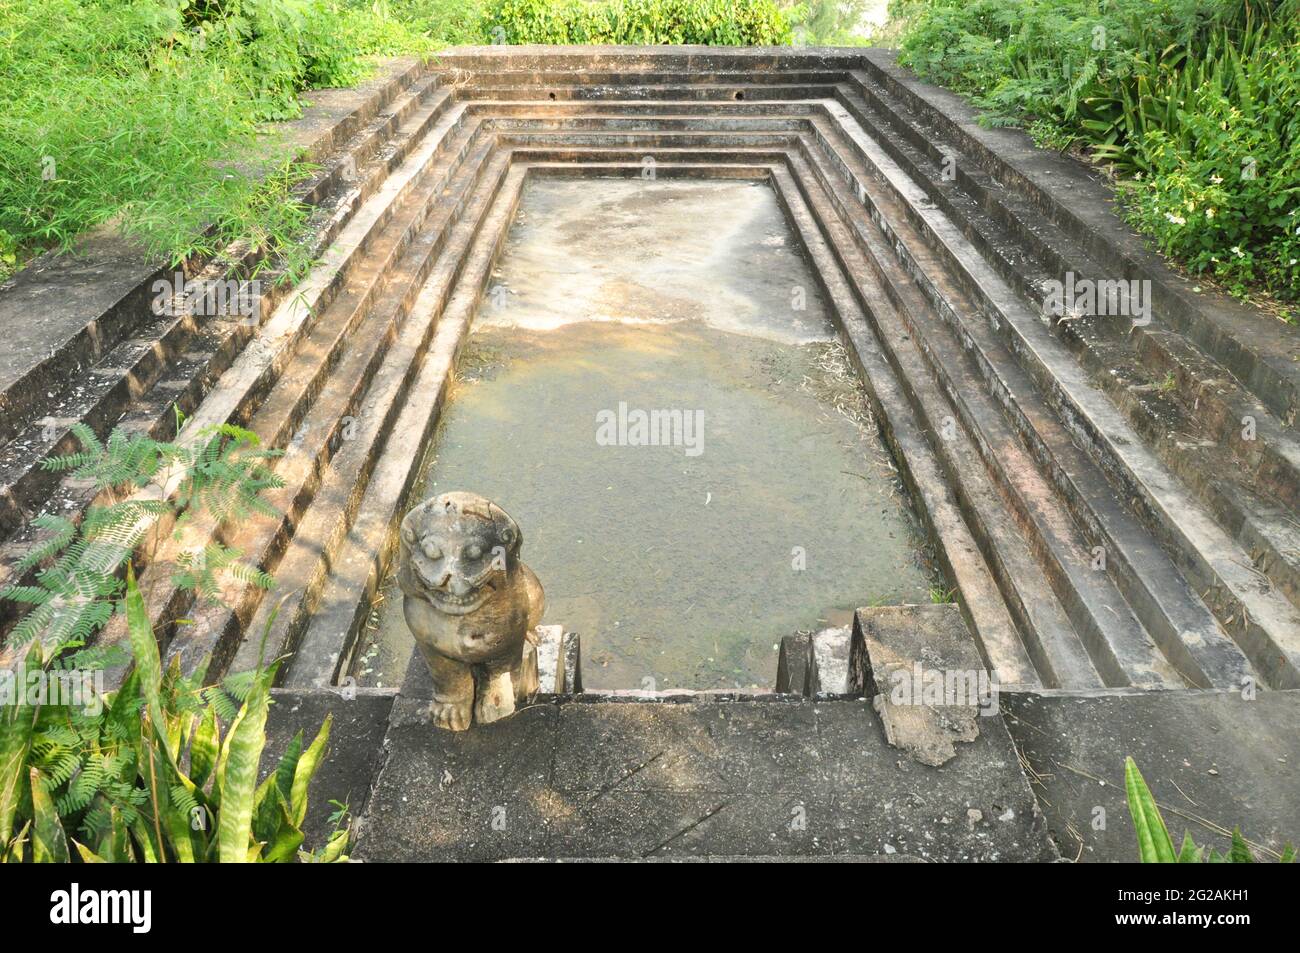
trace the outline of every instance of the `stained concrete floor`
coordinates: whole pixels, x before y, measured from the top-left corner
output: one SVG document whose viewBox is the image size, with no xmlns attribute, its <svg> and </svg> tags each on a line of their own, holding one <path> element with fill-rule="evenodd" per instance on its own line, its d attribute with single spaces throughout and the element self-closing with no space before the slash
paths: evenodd
<svg viewBox="0 0 1300 953">
<path fill-rule="evenodd" d="M 311 738 L 328 713 L 335 717 L 329 753 L 311 788 L 307 846 L 324 842 L 333 800 L 349 803 L 355 827 L 354 856 L 371 861 L 545 859 L 856 858 L 1003 861 L 1134 861 L 1137 844 L 1123 793 L 1123 757 L 1135 756 L 1177 839 L 1188 829 L 1198 843 L 1222 847 L 1227 839 L 1216 828 L 1240 827 L 1248 840 L 1274 851 L 1296 836 L 1300 788 L 1294 781 L 1300 743 L 1292 728 L 1300 711 L 1300 692 L 1270 692 L 1250 701 L 1231 693 L 1202 691 L 1097 695 L 1002 694 L 1002 716 L 979 719 L 981 736 L 940 769 L 923 766 L 885 743 L 881 723 L 863 700 L 809 702 L 788 696 L 740 701 L 653 703 L 591 699 L 539 703 L 506 721 L 457 734 L 435 730 L 424 719 L 427 701 L 412 678 L 405 697 L 391 691 L 276 691 L 263 763 L 264 776 L 299 729 Z"/>
<path fill-rule="evenodd" d="M 1257 852 L 1260 859 L 1271 859 L 1300 833 L 1300 691 L 1261 692 L 1252 699 L 1235 692 L 1193 690 L 1173 692 L 1065 695 L 1003 694 L 1002 701 L 1008 727 L 1025 757 L 1026 770 L 1048 817 L 1052 835 L 1064 857 L 1084 861 L 1131 861 L 1135 855 L 1134 836 L 1123 787 L 1124 757 L 1132 755 L 1163 811 L 1171 835 L 1180 843 L 1186 830 L 1197 843 L 1227 850 L 1231 828 L 1238 827 L 1249 841 L 1266 849 Z"/>
<path fill-rule="evenodd" d="M 862 701 L 811 703 L 750 701 L 665 704 L 608 701 L 534 705 L 511 719 L 459 735 L 429 728 L 424 699 L 398 699 L 387 741 L 391 756 L 377 781 L 358 835 L 356 854 L 360 859 L 399 861 L 590 857 L 655 858 L 732 855 L 911 857 L 955 861 L 1050 860 L 1056 857 L 1004 727 L 989 721 L 979 739 L 941 769 L 925 768 L 888 746 Z"/>
</svg>

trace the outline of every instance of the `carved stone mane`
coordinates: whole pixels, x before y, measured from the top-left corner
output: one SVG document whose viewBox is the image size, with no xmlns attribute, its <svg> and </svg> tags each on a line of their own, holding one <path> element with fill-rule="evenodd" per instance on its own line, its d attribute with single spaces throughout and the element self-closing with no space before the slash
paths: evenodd
<svg viewBox="0 0 1300 953">
<path fill-rule="evenodd" d="M 535 654 L 527 636 L 543 617 L 544 593 L 536 575 L 518 559 L 523 537 L 517 523 L 497 505 L 474 493 L 450 492 L 425 501 L 408 512 L 401 525 L 398 582 L 404 596 L 404 616 L 432 675 L 434 691 L 430 715 L 436 725 L 453 730 L 465 730 L 474 721 L 487 724 L 510 714 L 537 689 Z"/>
</svg>

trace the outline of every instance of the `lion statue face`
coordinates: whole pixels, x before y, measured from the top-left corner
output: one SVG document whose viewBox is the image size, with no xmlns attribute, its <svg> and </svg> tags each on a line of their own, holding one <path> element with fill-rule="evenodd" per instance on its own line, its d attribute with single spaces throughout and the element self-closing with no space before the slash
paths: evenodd
<svg viewBox="0 0 1300 953">
<path fill-rule="evenodd" d="M 463 615 L 473 612 L 506 587 L 517 560 L 522 540 L 518 524 L 497 505 L 475 494 L 463 492 L 445 493 L 413 508 L 402 521 L 400 531 L 401 587 L 406 594 L 427 599 L 438 611 L 451 615 Z"/>
</svg>

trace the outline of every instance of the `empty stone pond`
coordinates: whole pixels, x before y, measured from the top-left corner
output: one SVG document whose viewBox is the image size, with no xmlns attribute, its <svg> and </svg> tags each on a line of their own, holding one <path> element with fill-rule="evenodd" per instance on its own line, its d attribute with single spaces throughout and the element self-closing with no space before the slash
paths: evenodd
<svg viewBox="0 0 1300 953">
<path fill-rule="evenodd" d="M 548 621 L 582 634 L 584 683 L 596 689 L 771 689 L 779 640 L 792 632 L 846 624 L 858 605 L 930 601 L 931 589 L 942 589 L 922 555 L 923 541 L 876 431 L 858 380 L 772 190 L 764 182 L 548 177 L 529 181 L 466 347 L 416 497 L 469 488 L 502 505 L 524 527 L 524 557 L 545 583 Z M 405 669 L 412 643 L 391 578 L 364 634 L 354 672 L 362 684 L 396 685 Z"/>
<path fill-rule="evenodd" d="M 100 496 L 90 481 L 42 462 L 78 447 L 78 423 L 197 446 L 211 428 L 234 422 L 275 451 L 268 510 L 225 521 L 192 520 L 132 558 L 164 664 L 215 682 L 279 658 L 263 768 L 331 717 L 333 727 L 304 828 L 313 844 L 330 836 L 337 802 L 356 817 L 354 857 L 367 860 L 639 859 L 824 857 L 976 861 L 1133 859 L 1123 759 L 1133 755 L 1161 805 L 1185 806 L 1170 831 L 1225 850 L 1234 825 L 1271 859 L 1295 836 L 1300 725 L 1300 360 L 1295 330 L 1168 271 L 1113 214 L 1111 193 L 1069 157 L 1037 149 L 1018 132 L 980 127 L 975 111 L 903 71 L 886 50 L 492 47 L 445 50 L 433 64 L 404 61 L 357 89 L 323 92 L 295 132 L 319 168 L 303 187 L 312 209 L 305 277 L 240 287 L 249 250 L 238 244 L 157 284 L 160 266 L 105 238 L 77 256 L 44 255 L 0 290 L 0 322 L 12 341 L 0 365 L 0 572 L 11 586 L 36 586 L 52 513 L 81 524 Z M 1044 293 L 1078 280 L 1149 284 L 1141 314 L 1052 313 Z M 269 591 L 228 573 L 216 599 L 200 598 L 175 571 L 218 542 L 275 580 Z M 210 313 L 213 285 L 256 294 L 250 314 Z M 23 624 L 25 604 L 0 605 L 0 633 Z M 108 647 L 128 637 L 115 621 L 94 638 Z"/>
</svg>

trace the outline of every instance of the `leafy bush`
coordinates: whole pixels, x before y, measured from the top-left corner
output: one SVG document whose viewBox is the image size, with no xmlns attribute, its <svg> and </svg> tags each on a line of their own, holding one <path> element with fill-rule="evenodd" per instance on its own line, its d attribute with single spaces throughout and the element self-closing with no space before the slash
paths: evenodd
<svg viewBox="0 0 1300 953">
<path fill-rule="evenodd" d="M 308 785 L 321 761 L 329 732 L 329 720 L 308 748 L 296 737 L 272 774 L 260 787 L 256 784 L 276 663 L 204 688 L 204 671 L 184 678 L 178 656 L 164 672 L 156 636 L 131 565 L 162 533 L 203 516 L 216 526 L 271 509 L 259 494 L 280 484 L 254 434 L 231 425 L 202 429 L 182 442 L 168 443 L 115 431 L 103 442 L 83 423 L 74 428 L 83 450 L 44 461 L 45 468 L 87 481 L 113 502 L 89 508 L 80 524 L 50 514 L 34 521 L 46 536 L 16 568 L 36 571 L 35 585 L 9 585 L 0 596 L 31 608 L 10 633 L 0 657 L 0 861 L 285 861 L 300 855 Z M 259 568 L 238 563 L 238 553 L 215 543 L 178 555 L 173 584 L 214 601 L 226 579 L 269 588 L 272 579 Z M 125 647 L 95 644 L 95 636 L 116 613 L 124 617 Z M 342 860 L 347 834 L 339 829 L 320 853 L 301 855 L 308 860 Z M 126 663 L 132 668 L 118 691 L 100 694 L 105 667 Z"/>
<path fill-rule="evenodd" d="M 486 43 L 491 38 L 484 25 L 483 0 L 345 0 L 345 7 L 351 15 L 350 19 L 358 24 L 358 46 L 362 52 L 389 55 L 429 52 L 448 45 L 472 45 Z"/>
<path fill-rule="evenodd" d="M 275 666 L 200 691 L 203 676 L 181 677 L 178 659 L 164 672 L 143 597 L 128 573 L 125 607 L 134 668 L 119 690 L 104 697 L 83 695 L 77 703 L 29 704 L 24 691 L 0 705 L 0 862 L 283 862 L 300 857 L 308 787 L 323 758 L 330 730 L 328 717 L 314 741 L 304 749 L 301 732 L 292 741 L 273 772 L 259 787 L 257 783 Z M 346 860 L 347 831 L 340 828 L 317 854 L 301 853 L 302 859 L 314 861 Z M 43 675 L 40 647 L 32 645 L 18 674 L 23 685 Z"/>
<path fill-rule="evenodd" d="M 1052 0 L 896 0 L 891 12 L 907 20 L 899 59 L 924 77 L 970 95 L 990 125 L 1024 123 L 1040 142 L 1063 148 L 1078 144 L 1124 177 L 1119 190 L 1129 220 L 1192 271 L 1213 276 L 1241 295 L 1255 284 L 1284 300 L 1300 300 L 1300 121 L 1294 106 L 1300 99 L 1300 0 Z"/>
<path fill-rule="evenodd" d="M 770 0 L 589 0 L 488 0 L 485 22 L 488 33 L 498 41 L 513 44 L 669 44 L 770 45 L 790 43 L 792 36 L 791 24 L 784 11 Z"/>
</svg>

